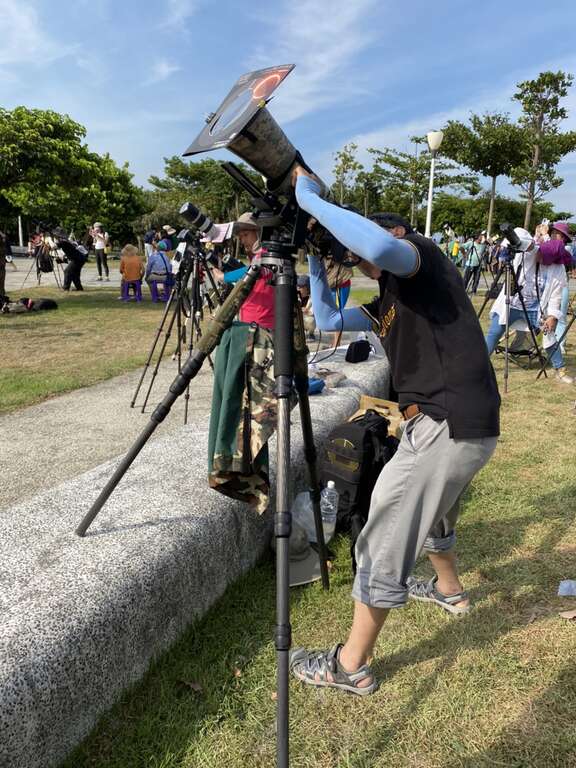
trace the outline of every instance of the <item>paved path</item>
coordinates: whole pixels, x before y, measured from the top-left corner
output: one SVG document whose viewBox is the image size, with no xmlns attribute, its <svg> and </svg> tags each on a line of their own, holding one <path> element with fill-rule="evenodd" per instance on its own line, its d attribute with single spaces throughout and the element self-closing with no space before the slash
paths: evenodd
<svg viewBox="0 0 576 768">
<path fill-rule="evenodd" d="M 92 386 L 50 399 L 44 402 L 0 417 L 0 510 L 18 501 L 26 500 L 40 491 L 50 488 L 124 452 L 132 443 L 147 423 L 152 410 L 163 397 L 177 373 L 177 364 L 165 359 L 160 367 L 145 414 L 129 406 L 141 373 L 140 369 Z M 212 373 L 207 363 L 191 384 L 189 406 L 189 423 L 209 412 L 212 386 Z M 169 416 L 157 429 L 154 436 L 171 433 L 183 425 L 184 409 L 184 395 L 176 401 Z M 138 401 L 143 402 L 143 388 Z"/>
</svg>

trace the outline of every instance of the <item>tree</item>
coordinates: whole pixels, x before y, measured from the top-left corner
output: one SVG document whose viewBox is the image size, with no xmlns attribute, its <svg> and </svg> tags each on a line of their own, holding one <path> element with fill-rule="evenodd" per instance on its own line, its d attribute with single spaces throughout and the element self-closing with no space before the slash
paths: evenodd
<svg viewBox="0 0 576 768">
<path fill-rule="evenodd" d="M 86 132 L 84 127 L 67 116 L 53 111 L 18 107 L 11 111 L 0 109 L 0 212 L 14 216 L 20 215 L 54 224 L 60 224 L 79 233 L 97 217 L 105 220 L 107 229 L 113 237 L 129 237 L 131 233 L 130 221 L 145 210 L 145 204 L 141 190 L 132 183 L 132 177 L 126 165 L 119 169 L 109 155 L 102 157 L 91 151 L 83 141 Z"/>
<path fill-rule="evenodd" d="M 340 204 L 343 204 L 347 199 L 353 186 L 355 175 L 363 170 L 363 165 L 356 160 L 357 143 L 352 142 L 345 145 L 342 150 L 334 153 L 335 163 L 333 170 L 335 181 L 334 186 L 335 194 Z"/>
<path fill-rule="evenodd" d="M 144 217 L 154 226 L 169 220 L 174 221 L 182 204 L 188 200 L 192 202 L 217 221 L 226 221 L 237 218 L 243 210 L 251 208 L 251 202 L 248 196 L 216 160 L 206 159 L 196 162 L 186 161 L 177 156 L 165 159 L 165 174 L 163 178 L 151 176 L 149 180 L 154 188 L 152 195 L 148 195 L 148 200 L 156 206 Z M 245 164 L 239 164 L 240 169 L 258 186 L 262 188 L 262 178 Z"/>
<path fill-rule="evenodd" d="M 562 157 L 576 149 L 576 131 L 561 133 L 559 129 L 560 124 L 567 116 L 567 110 L 560 105 L 560 100 L 566 96 L 574 77 L 561 71 L 555 72 L 542 72 L 535 80 L 524 81 L 517 84 L 518 89 L 512 98 L 521 103 L 522 111 L 520 123 L 524 129 L 528 151 L 522 161 L 512 171 L 512 181 L 522 189 L 526 202 L 524 221 L 524 227 L 529 230 L 534 203 L 550 191 L 558 187 L 563 183 L 563 179 L 557 177 L 555 168 Z"/>
<path fill-rule="evenodd" d="M 370 148 L 368 152 L 374 156 L 373 174 L 380 188 L 388 193 L 393 193 L 410 201 L 410 224 L 416 226 L 418 209 L 427 196 L 428 192 L 431 154 L 428 150 L 418 152 L 419 146 L 426 140 L 419 137 L 412 137 L 415 147 L 414 154 L 403 152 L 389 148 L 381 149 Z M 438 189 L 449 187 L 464 190 L 475 195 L 480 189 L 476 176 L 459 172 L 456 166 L 441 159 L 436 162 L 434 186 Z"/>
<path fill-rule="evenodd" d="M 457 121 L 451 121 L 443 128 L 444 136 L 442 143 L 442 152 L 451 159 L 475 172 L 491 178 L 491 184 L 486 229 L 489 236 L 491 234 L 494 217 L 494 208 L 496 196 L 496 184 L 499 176 L 509 176 L 513 168 L 521 163 L 525 152 L 524 133 L 520 127 L 510 122 L 508 114 L 487 113 L 482 116 L 471 114 L 469 126 Z"/>
<path fill-rule="evenodd" d="M 440 192 L 435 198 L 433 211 L 436 230 L 445 222 L 449 222 L 458 234 L 470 235 L 479 233 L 484 227 L 486 219 L 486 210 L 489 200 L 489 192 L 474 198 L 468 197 L 461 197 Z M 510 222 L 517 226 L 522 220 L 524 213 L 524 202 L 497 195 L 494 202 L 494 217 L 497 222 Z M 553 220 L 570 218 L 571 213 L 554 210 L 552 204 L 542 201 L 534 204 L 534 213 L 539 219 L 546 218 Z"/>
</svg>

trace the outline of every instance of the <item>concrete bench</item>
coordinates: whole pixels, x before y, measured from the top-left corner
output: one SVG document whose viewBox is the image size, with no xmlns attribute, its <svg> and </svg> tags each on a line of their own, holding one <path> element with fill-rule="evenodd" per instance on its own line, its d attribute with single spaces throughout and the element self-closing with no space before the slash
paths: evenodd
<svg viewBox="0 0 576 768">
<path fill-rule="evenodd" d="M 272 512 L 260 518 L 241 504 L 227 499 L 207 487 L 206 468 L 208 418 L 149 442 L 93 524 L 84 540 L 74 535 L 74 529 L 117 464 L 115 459 L 0 513 L 0 615 L 0 765 L 4 768 L 50 768 L 57 765 L 91 730 L 101 715 L 118 699 L 123 691 L 142 677 L 155 657 L 171 646 L 194 618 L 202 615 L 242 573 L 254 565 L 270 544 Z M 388 385 L 388 364 L 382 357 L 355 366 L 337 362 L 335 367 L 345 372 L 349 381 L 329 393 L 310 398 L 317 447 L 321 446 L 330 430 L 354 411 L 362 393 L 386 397 Z M 298 490 L 306 487 L 305 468 L 297 408 L 292 415 L 292 456 L 293 480 Z M 275 456 L 275 440 L 271 443 L 271 457 Z"/>
</svg>

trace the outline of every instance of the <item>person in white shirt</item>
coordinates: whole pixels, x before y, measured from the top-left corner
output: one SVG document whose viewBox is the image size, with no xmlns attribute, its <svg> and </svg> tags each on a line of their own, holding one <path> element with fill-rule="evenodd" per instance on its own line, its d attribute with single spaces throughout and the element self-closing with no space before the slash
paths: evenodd
<svg viewBox="0 0 576 768">
<path fill-rule="evenodd" d="M 108 233 L 104 231 L 103 225 L 99 222 L 95 222 L 92 229 L 91 234 L 93 238 L 93 245 L 95 250 L 98 275 L 98 280 L 102 282 L 102 273 L 104 269 L 106 281 L 109 281 L 109 270 L 107 260 L 107 255 L 106 251 L 109 244 L 109 237 Z"/>
</svg>

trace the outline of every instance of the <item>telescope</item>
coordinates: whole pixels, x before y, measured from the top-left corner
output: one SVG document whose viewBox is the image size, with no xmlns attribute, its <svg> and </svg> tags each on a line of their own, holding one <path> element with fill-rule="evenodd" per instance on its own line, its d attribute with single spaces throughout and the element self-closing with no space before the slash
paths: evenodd
<svg viewBox="0 0 576 768">
<path fill-rule="evenodd" d="M 254 71 L 241 76 L 217 109 L 208 116 L 205 127 L 183 154 L 189 156 L 217 149 L 226 148 L 239 157 L 265 178 L 267 191 L 278 196 L 289 197 L 291 193 L 291 172 L 298 163 L 312 172 L 268 110 L 267 105 L 276 89 L 292 71 L 295 65 L 289 64 Z M 321 181 L 322 195 L 327 193 L 327 186 Z"/>
</svg>

